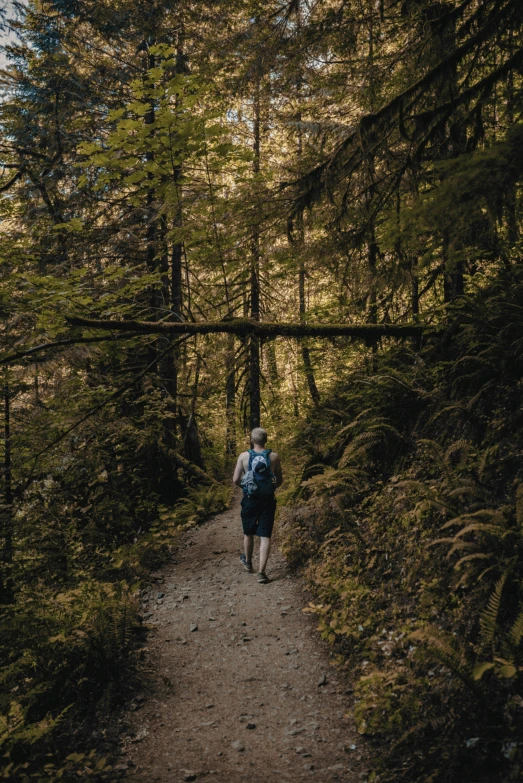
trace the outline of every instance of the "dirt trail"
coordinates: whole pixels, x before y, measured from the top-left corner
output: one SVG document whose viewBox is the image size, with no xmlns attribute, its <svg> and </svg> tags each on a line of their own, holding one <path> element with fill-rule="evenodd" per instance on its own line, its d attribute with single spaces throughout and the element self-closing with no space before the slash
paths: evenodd
<svg viewBox="0 0 523 783">
<path fill-rule="evenodd" d="M 360 752 L 361 738 L 346 717 L 350 698 L 343 683 L 329 663 L 329 652 L 314 631 L 314 619 L 301 611 L 306 601 L 300 580 L 288 573 L 282 556 L 273 550 L 268 568 L 271 584 L 258 585 L 256 574 L 247 574 L 239 563 L 241 535 L 238 497 L 232 508 L 187 535 L 175 562 L 164 569 L 150 592 L 147 621 L 154 626 L 147 648 L 152 685 L 144 699 L 138 698 L 126 719 L 130 729 L 124 741 L 121 769 L 128 767 L 126 778 L 146 783 L 209 779 L 222 783 L 263 783 L 280 779 L 291 782 L 307 780 L 355 783 L 365 779 Z"/>
</svg>

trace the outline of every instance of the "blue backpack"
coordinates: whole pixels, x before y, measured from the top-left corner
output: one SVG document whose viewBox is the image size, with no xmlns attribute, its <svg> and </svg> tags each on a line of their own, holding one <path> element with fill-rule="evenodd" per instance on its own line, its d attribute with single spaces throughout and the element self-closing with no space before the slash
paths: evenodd
<svg viewBox="0 0 523 783">
<path fill-rule="evenodd" d="M 269 456 L 272 449 L 266 449 L 262 452 L 257 452 L 249 448 L 249 456 L 248 469 L 242 478 L 241 483 L 243 488 L 244 494 L 251 495 L 274 495 L 275 487 L 274 475 L 272 471 Z"/>
</svg>

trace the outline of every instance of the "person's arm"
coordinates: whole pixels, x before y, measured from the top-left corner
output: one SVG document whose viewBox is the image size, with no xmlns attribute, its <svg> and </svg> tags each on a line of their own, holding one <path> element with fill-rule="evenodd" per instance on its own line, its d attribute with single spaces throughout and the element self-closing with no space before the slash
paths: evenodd
<svg viewBox="0 0 523 783">
<path fill-rule="evenodd" d="M 276 482 L 275 487 L 278 488 L 283 482 L 283 477 L 281 463 L 279 456 L 276 454 L 274 454 L 274 459 L 271 465 L 272 470 L 276 478 Z"/>
<path fill-rule="evenodd" d="M 233 477 L 233 484 L 237 486 L 241 486 L 241 479 L 244 468 L 243 467 L 243 454 L 240 454 L 237 461 L 234 472 Z"/>
</svg>

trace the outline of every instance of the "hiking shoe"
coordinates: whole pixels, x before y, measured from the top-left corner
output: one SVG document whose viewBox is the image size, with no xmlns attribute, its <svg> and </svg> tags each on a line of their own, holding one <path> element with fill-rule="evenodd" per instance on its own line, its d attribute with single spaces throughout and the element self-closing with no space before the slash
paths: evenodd
<svg viewBox="0 0 523 783">
<path fill-rule="evenodd" d="M 258 576 L 258 583 L 262 584 L 266 584 L 270 582 L 269 578 L 268 577 L 265 573 L 259 571 Z"/>
<path fill-rule="evenodd" d="M 247 561 L 245 553 L 240 555 L 240 561 L 247 572 L 252 573 L 253 570 L 251 561 Z"/>
</svg>

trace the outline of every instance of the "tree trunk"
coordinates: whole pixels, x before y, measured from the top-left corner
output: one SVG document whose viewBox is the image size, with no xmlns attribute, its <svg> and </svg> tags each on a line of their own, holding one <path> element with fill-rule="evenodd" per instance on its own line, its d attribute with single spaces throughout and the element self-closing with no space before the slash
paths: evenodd
<svg viewBox="0 0 523 783">
<path fill-rule="evenodd" d="M 12 506 L 13 502 L 12 481 L 11 452 L 10 407 L 10 393 L 8 372 L 5 368 L 4 375 L 4 467 L 4 502 L 0 509 L 0 539 L 2 543 L 2 552 L 0 578 L 0 604 L 8 604 L 14 602 L 14 587 L 11 572 L 13 557 L 13 515 Z"/>
<path fill-rule="evenodd" d="M 447 231 L 443 235 L 442 250 L 444 269 L 444 302 L 448 304 L 464 293 L 463 266 L 461 262 L 457 262 L 452 260 L 450 248 L 450 241 Z"/>
<path fill-rule="evenodd" d="M 148 270 L 151 272 L 155 271 L 157 262 L 158 219 L 154 205 L 155 197 L 154 187 L 150 186 L 147 188 L 146 201 L 146 213 L 147 217 L 146 238 L 146 259 Z M 155 106 L 154 99 L 151 97 L 148 109 L 144 117 L 146 124 L 153 125 L 155 121 Z M 160 302 L 159 292 L 155 286 L 151 293 L 151 299 L 150 303 L 157 319 Z M 147 66 L 150 70 L 155 67 L 155 57 L 148 52 L 147 57 Z M 154 161 L 154 152 L 148 148 L 146 155 L 146 159 L 149 164 Z M 148 176 L 148 180 L 152 180 L 152 175 L 149 171 Z"/>
<path fill-rule="evenodd" d="M 464 285 L 463 268 L 461 263 L 457 263 L 451 268 L 447 268 L 444 274 L 444 303 L 450 303 L 464 294 Z"/>
<path fill-rule="evenodd" d="M 226 455 L 229 457 L 234 456 L 236 452 L 236 402 L 235 398 L 236 394 L 235 349 L 235 344 L 234 335 L 228 335 L 226 353 L 227 360 L 226 393 Z"/>
<path fill-rule="evenodd" d="M 182 310 L 183 302 L 182 269 L 183 246 L 180 238 L 175 238 L 171 251 L 170 288 L 169 304 L 170 314 L 169 320 L 178 323 L 183 322 Z M 178 376 L 179 350 L 175 349 L 167 354 L 165 365 L 162 369 L 166 388 L 171 398 L 172 409 L 176 411 L 178 388 Z M 177 185 L 178 202 L 173 222 L 174 231 L 180 232 L 182 227 L 181 188 L 179 181 L 181 174 L 181 168 L 175 172 L 175 178 Z"/>
<path fill-rule="evenodd" d="M 260 337 L 255 334 L 251 334 L 249 344 L 249 429 L 260 427 L 261 407 L 260 378 Z M 250 316 L 255 322 L 260 320 L 260 283 L 259 279 L 260 263 L 260 238 L 259 229 L 257 223 L 253 227 L 251 243 L 250 285 Z M 256 189 L 258 186 L 258 177 L 260 170 L 260 136 L 261 130 L 260 109 L 261 76 L 259 70 L 256 79 L 253 103 L 253 150 L 254 154 L 253 161 L 253 171 Z"/>
<path fill-rule="evenodd" d="M 413 318 L 416 320 L 419 313 L 419 272 L 418 259 L 414 257 L 411 262 L 411 302 Z"/>
<path fill-rule="evenodd" d="M 306 340 L 302 340 L 301 350 L 304 369 L 310 394 L 315 406 L 319 406 L 320 396 L 315 380 L 309 349 Z M 305 280 L 306 274 L 303 260 L 300 260 L 299 273 L 299 307 L 300 321 L 304 322 L 306 310 L 305 287 Z"/>
<path fill-rule="evenodd" d="M 305 244 L 305 236 L 303 218 L 303 214 L 299 213 L 297 220 L 297 250 L 299 257 L 298 286 L 299 300 L 299 310 L 300 322 L 305 322 L 306 308 L 305 286 L 306 272 L 303 256 Z M 320 396 L 316 383 L 307 341 L 303 339 L 301 346 L 301 351 L 304 370 L 311 398 L 315 406 L 319 406 Z M 299 175 L 302 175 L 303 141 L 301 123 L 302 123 L 301 98 L 303 76 L 300 68 L 297 79 L 297 93 L 298 109 L 296 113 L 297 133 L 297 158 Z M 297 27 L 299 33 L 302 23 L 302 12 L 300 0 L 298 0 L 296 7 Z M 292 232 L 289 237 L 292 243 Z"/>
<path fill-rule="evenodd" d="M 369 297 L 368 320 L 372 324 L 377 324 L 378 316 L 377 303 L 376 280 L 377 256 L 378 249 L 375 237 L 374 227 L 372 227 L 367 248 L 367 253 L 369 276 L 370 284 Z"/>
<path fill-rule="evenodd" d="M 267 360 L 268 376 L 274 393 L 275 393 L 280 381 L 278 373 L 278 366 L 274 341 L 268 341 L 265 346 Z"/>
<path fill-rule="evenodd" d="M 430 327 L 415 323 L 394 324 L 390 323 L 374 324 L 370 323 L 358 324 L 336 323 L 320 324 L 284 322 L 269 323 L 265 321 L 261 322 L 243 318 L 238 318 L 227 321 L 200 321 L 177 323 L 164 321 L 155 323 L 147 321 L 100 319 L 85 318 L 80 316 L 66 317 L 66 321 L 72 325 L 121 332 L 128 331 L 147 334 L 171 333 L 180 335 L 222 333 L 245 337 L 255 334 L 260 338 L 273 338 L 278 336 L 299 338 L 308 337 L 344 337 L 372 342 L 383 337 L 402 339 L 421 335 L 425 332 L 430 331 Z"/>
<path fill-rule="evenodd" d="M 201 362 L 201 356 L 197 352 L 192 390 L 190 411 L 188 418 L 180 405 L 180 424 L 183 440 L 183 452 L 185 457 L 193 463 L 204 469 L 204 465 L 200 439 L 196 417 L 196 406 L 198 395 L 199 382 Z M 198 348 L 195 344 L 195 352 Z"/>
<path fill-rule="evenodd" d="M 176 466 L 182 469 L 199 480 L 210 483 L 211 485 L 222 486 L 215 479 L 198 466 L 191 462 L 174 450 L 169 450 L 169 456 L 170 458 Z"/>
</svg>

